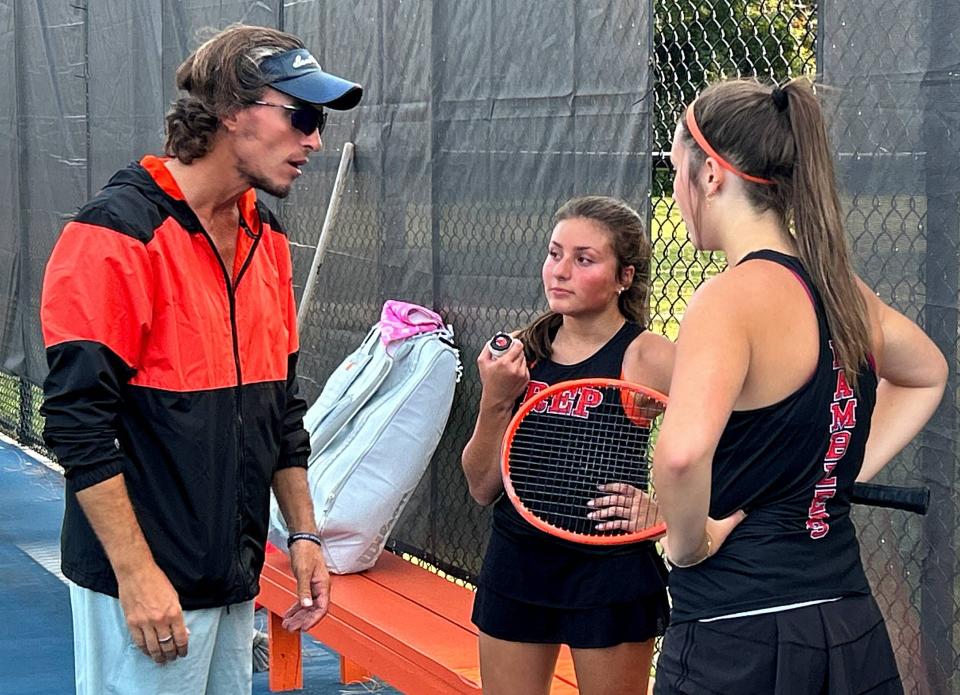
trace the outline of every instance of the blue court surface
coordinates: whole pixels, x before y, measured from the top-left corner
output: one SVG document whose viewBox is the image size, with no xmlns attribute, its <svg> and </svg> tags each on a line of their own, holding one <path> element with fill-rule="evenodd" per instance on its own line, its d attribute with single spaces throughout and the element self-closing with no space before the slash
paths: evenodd
<svg viewBox="0 0 960 695">
<path fill-rule="evenodd" d="M 0 695 L 64 695 L 74 692 L 72 629 L 68 590 L 59 571 L 59 533 L 63 510 L 63 481 L 61 475 L 12 444 L 0 441 L 0 600 Z M 397 694 L 396 690 L 375 682 L 346 686 L 339 684 L 339 662 L 336 655 L 306 635 L 304 639 L 304 689 L 296 692 L 311 695 L 332 695 L 366 693 Z M 253 674 L 253 694 L 269 694 L 266 672 Z"/>
</svg>

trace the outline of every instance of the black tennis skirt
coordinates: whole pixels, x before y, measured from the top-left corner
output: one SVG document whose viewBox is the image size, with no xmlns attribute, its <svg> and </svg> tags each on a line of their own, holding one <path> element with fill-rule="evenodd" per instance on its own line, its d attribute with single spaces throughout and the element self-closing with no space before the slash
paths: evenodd
<svg viewBox="0 0 960 695">
<path fill-rule="evenodd" d="M 712 695 L 733 693 L 743 695 L 902 695 L 903 689 L 884 621 L 872 596 L 858 596 L 778 612 L 706 622 L 690 621 L 671 626 L 664 639 L 656 671 L 654 695 Z"/>
<path fill-rule="evenodd" d="M 605 648 L 624 643 L 642 642 L 664 634 L 669 621 L 669 606 L 665 590 L 630 602 L 597 607 L 571 609 L 537 605 L 513 599 L 481 586 L 476 593 L 472 616 L 473 623 L 484 633 L 497 639 L 527 643 L 565 644 L 572 648 Z"/>
</svg>

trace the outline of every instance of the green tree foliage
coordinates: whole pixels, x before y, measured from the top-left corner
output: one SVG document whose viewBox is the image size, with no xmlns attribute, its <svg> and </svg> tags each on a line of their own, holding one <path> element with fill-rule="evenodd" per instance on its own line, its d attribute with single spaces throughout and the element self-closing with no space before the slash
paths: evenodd
<svg viewBox="0 0 960 695">
<path fill-rule="evenodd" d="M 779 81 L 803 74 L 814 74 L 815 68 L 816 2 L 800 0 L 654 0 L 655 18 L 655 92 L 657 101 L 655 142 L 660 150 L 668 149 L 676 121 L 685 105 L 710 81 L 723 77 L 750 76 Z"/>
</svg>

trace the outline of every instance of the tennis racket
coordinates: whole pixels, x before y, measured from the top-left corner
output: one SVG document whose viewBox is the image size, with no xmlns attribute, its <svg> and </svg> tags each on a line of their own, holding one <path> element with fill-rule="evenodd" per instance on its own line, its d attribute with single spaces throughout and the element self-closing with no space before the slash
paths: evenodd
<svg viewBox="0 0 960 695">
<path fill-rule="evenodd" d="M 506 494 L 520 515 L 535 527 L 560 538 L 590 545 L 616 545 L 657 538 L 667 530 L 655 502 L 651 475 L 653 448 L 660 419 L 667 405 L 667 396 L 640 385 L 615 379 L 582 379 L 557 383 L 532 395 L 522 404 L 508 426 L 501 449 L 501 472 Z M 587 502 L 608 495 L 599 486 L 625 483 L 641 496 L 639 517 L 627 528 L 600 530 L 597 525 L 613 519 L 592 519 L 587 515 L 594 510 Z M 929 489 L 920 487 L 904 487 L 859 483 L 853 486 L 851 502 L 925 514 L 929 504 Z"/>
<path fill-rule="evenodd" d="M 929 487 L 907 487 L 893 486 L 869 483 L 854 483 L 851 499 L 854 504 L 860 504 L 906 511 L 925 515 L 929 509 L 930 493 Z"/>
<path fill-rule="evenodd" d="M 488 349 L 492 359 L 497 359 L 506 353 L 512 345 L 513 339 L 509 334 L 501 331 L 495 334 L 488 342 Z"/>
<path fill-rule="evenodd" d="M 510 423 L 503 440 L 501 455 L 501 471 L 506 494 L 522 517 L 534 526 L 555 536 L 581 543 L 597 545 L 614 545 L 653 539 L 663 534 L 666 529 L 653 498 L 653 488 L 650 476 L 654 438 L 667 401 L 663 394 L 636 384 L 614 379 L 581 379 L 554 384 L 529 397 L 520 407 Z M 614 519 L 591 519 L 587 515 L 594 510 L 586 503 L 608 494 L 599 487 L 617 483 L 629 485 L 641 498 L 639 516 L 631 528 L 600 530 L 597 525 Z"/>
</svg>

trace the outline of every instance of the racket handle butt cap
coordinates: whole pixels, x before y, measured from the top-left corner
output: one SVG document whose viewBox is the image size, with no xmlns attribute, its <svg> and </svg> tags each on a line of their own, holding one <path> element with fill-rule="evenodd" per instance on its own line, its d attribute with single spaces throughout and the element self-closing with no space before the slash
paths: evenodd
<svg viewBox="0 0 960 695">
<path fill-rule="evenodd" d="M 488 343 L 488 349 L 492 359 L 497 359 L 508 351 L 514 339 L 507 333 L 501 331 L 495 334 Z"/>
</svg>

